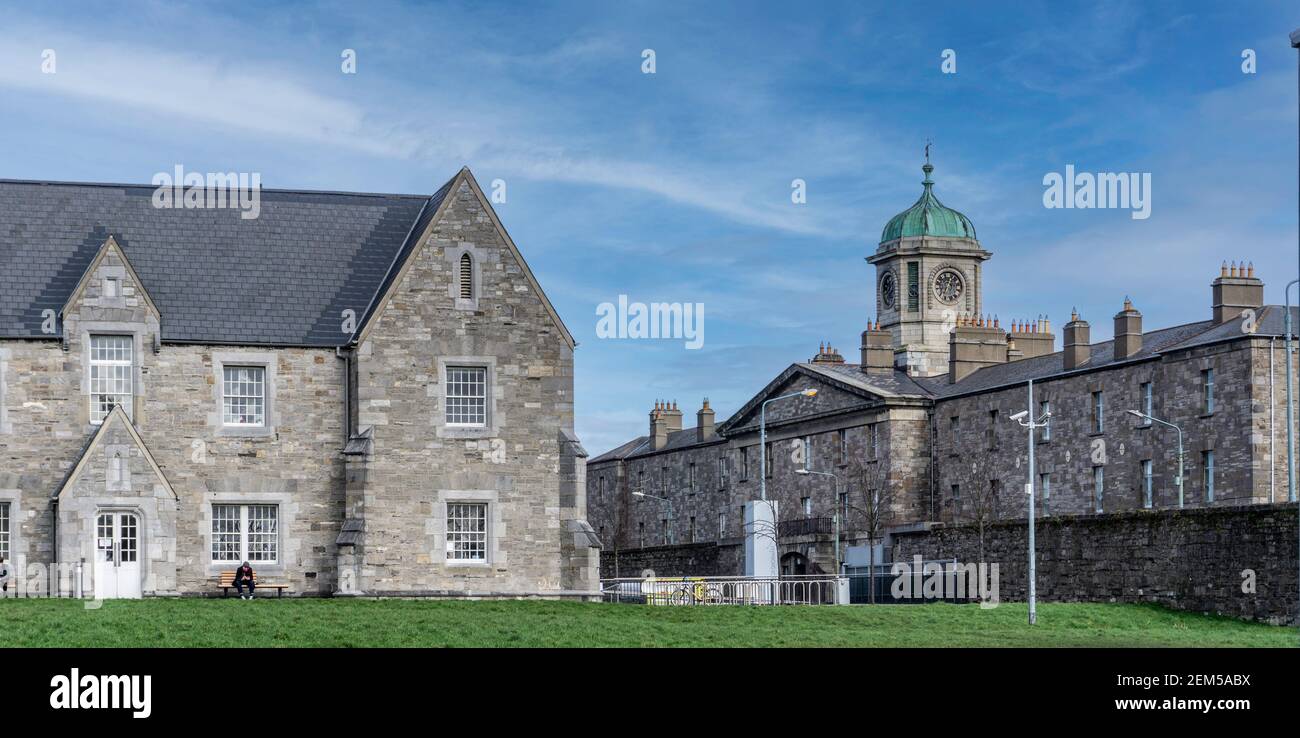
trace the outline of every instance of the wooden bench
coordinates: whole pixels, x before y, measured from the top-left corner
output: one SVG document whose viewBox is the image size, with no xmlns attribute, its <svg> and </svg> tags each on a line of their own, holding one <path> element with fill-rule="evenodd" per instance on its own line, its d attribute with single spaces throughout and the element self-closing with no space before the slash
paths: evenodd
<svg viewBox="0 0 1300 738">
<path fill-rule="evenodd" d="M 257 590 L 268 589 L 275 589 L 277 592 L 277 597 L 281 597 L 283 592 L 287 588 L 288 584 L 266 582 L 262 581 L 254 571 L 253 582 Z M 234 581 L 235 573 L 231 571 L 221 573 L 217 586 L 223 590 L 223 596 L 228 596 L 229 590 L 235 587 Z"/>
</svg>

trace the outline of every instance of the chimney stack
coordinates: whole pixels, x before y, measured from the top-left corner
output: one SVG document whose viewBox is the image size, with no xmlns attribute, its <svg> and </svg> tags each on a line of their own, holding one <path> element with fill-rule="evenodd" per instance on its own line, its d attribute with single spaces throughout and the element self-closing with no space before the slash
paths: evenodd
<svg viewBox="0 0 1300 738">
<path fill-rule="evenodd" d="M 678 408 L 675 400 L 670 403 L 666 402 L 664 404 L 663 416 L 666 424 L 666 428 L 669 433 L 682 430 L 683 424 L 683 414 Z"/>
<path fill-rule="evenodd" d="M 1133 307 L 1130 299 L 1126 297 L 1121 311 L 1114 316 L 1114 360 L 1120 360 L 1130 358 L 1139 352 L 1142 347 L 1142 314 Z"/>
<path fill-rule="evenodd" d="M 861 360 L 860 367 L 863 372 L 872 373 L 887 373 L 892 374 L 894 370 L 894 352 L 892 344 L 893 339 L 892 332 L 888 330 L 881 330 L 878 322 L 869 323 L 867 329 L 861 333 Z"/>
<path fill-rule="evenodd" d="M 1001 328 L 997 319 L 984 316 L 965 316 L 959 318 L 949 337 L 949 381 L 954 384 L 982 367 L 1006 362 L 1008 356 L 1007 335 Z"/>
<path fill-rule="evenodd" d="M 660 401 L 656 401 L 654 409 L 650 413 L 650 424 L 649 441 L 651 450 L 658 450 L 663 448 L 667 442 L 667 422 L 663 415 L 666 404 Z"/>
<path fill-rule="evenodd" d="M 1021 353 L 1021 358 L 1032 358 L 1053 353 L 1055 344 L 1055 336 L 1051 333 L 1050 320 L 1041 315 L 1035 320 L 1017 321 L 1013 322 L 1009 336 Z"/>
<path fill-rule="evenodd" d="M 827 342 L 824 342 L 819 345 L 819 351 L 811 360 L 812 363 L 832 363 L 841 364 L 845 363 L 843 356 Z"/>
<path fill-rule="evenodd" d="M 1240 318 L 1242 312 L 1249 309 L 1258 310 L 1264 305 L 1264 283 L 1255 276 L 1253 264 L 1233 262 L 1231 266 L 1225 261 L 1221 267 L 1221 274 L 1212 284 L 1213 320 L 1219 324 Z"/>
<path fill-rule="evenodd" d="M 710 407 L 708 398 L 704 398 L 702 407 L 697 413 L 697 441 L 703 441 L 708 440 L 714 437 L 715 433 L 715 413 Z"/>
<path fill-rule="evenodd" d="M 1077 310 L 1072 310 L 1071 321 L 1064 327 L 1064 339 L 1063 368 L 1068 371 L 1079 367 L 1088 362 L 1090 355 L 1090 325 L 1079 317 Z"/>
</svg>

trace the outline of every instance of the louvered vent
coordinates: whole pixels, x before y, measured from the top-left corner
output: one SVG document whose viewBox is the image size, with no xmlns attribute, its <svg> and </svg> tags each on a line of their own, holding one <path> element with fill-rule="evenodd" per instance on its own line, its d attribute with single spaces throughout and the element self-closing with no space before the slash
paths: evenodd
<svg viewBox="0 0 1300 738">
<path fill-rule="evenodd" d="M 473 299 L 472 264 L 472 258 L 467 252 L 460 257 L 460 297 L 463 299 Z"/>
</svg>

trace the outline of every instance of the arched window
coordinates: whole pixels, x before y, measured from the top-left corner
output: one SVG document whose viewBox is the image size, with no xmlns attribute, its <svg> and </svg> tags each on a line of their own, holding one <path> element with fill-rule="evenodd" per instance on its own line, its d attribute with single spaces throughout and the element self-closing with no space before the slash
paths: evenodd
<svg viewBox="0 0 1300 738">
<path fill-rule="evenodd" d="M 473 299 L 473 268 L 472 259 L 469 253 L 465 253 L 460 257 L 459 264 L 459 295 L 461 299 L 469 300 Z"/>
</svg>

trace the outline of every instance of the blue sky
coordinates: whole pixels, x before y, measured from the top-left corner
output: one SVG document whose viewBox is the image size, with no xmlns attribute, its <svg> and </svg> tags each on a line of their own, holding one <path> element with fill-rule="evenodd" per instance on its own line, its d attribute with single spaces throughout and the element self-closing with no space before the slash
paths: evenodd
<svg viewBox="0 0 1300 738">
<path fill-rule="evenodd" d="M 984 305 L 1005 320 L 1047 313 L 1059 329 L 1075 305 L 1104 340 L 1125 295 L 1131 295 L 1150 329 L 1209 317 L 1209 284 L 1223 259 L 1253 260 L 1273 303 L 1296 268 L 1297 62 L 1286 35 L 1300 24 L 1294 3 L 942 3 L 556 3 L 278 3 L 270 9 L 242 3 L 34 4 L 0 2 L 0 177 L 142 183 L 180 162 L 189 171 L 258 171 L 267 187 L 429 193 L 466 163 L 483 185 L 505 179 L 509 198 L 497 210 L 577 340 L 577 431 L 594 454 L 641 433 L 655 398 L 676 399 L 689 416 L 707 394 L 722 420 L 789 363 L 808 359 L 828 339 L 852 358 L 874 301 L 873 272 L 865 262 L 888 218 L 917 199 L 924 142 L 932 138 L 937 195 L 972 219 L 987 250 Z M 678 341 L 615 341 L 596 338 L 596 306 L 624 294 L 633 300 L 704 303 L 706 342 L 694 352 Z M 1041 179 L 1068 164 L 1082 171 L 1151 172 L 1152 217 L 1136 221 L 1120 210 L 1046 210 Z M 57 74 L 39 74 L 41 52 L 56 50 Z M 340 73 L 344 48 L 357 52 L 357 75 Z M 1257 74 L 1242 74 L 1242 49 L 1257 51 Z M 790 182 L 807 181 L 807 203 L 791 203 Z M 942 50 L 956 51 L 957 74 L 941 74 Z M 656 51 L 656 74 L 641 74 L 642 49 Z"/>
</svg>

